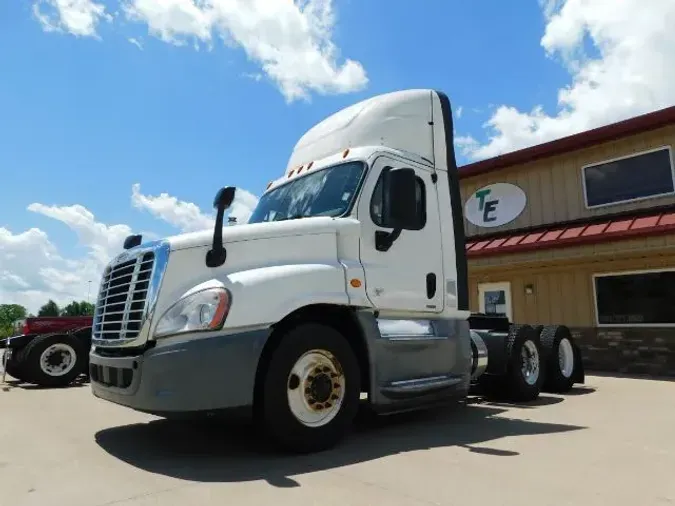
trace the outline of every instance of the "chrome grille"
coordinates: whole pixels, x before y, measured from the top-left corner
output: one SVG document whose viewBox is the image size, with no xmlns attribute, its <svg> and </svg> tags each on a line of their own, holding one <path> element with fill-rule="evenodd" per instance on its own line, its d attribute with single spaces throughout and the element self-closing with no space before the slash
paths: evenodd
<svg viewBox="0 0 675 506">
<path fill-rule="evenodd" d="M 93 339 L 110 340 L 133 340 L 138 337 L 141 328 L 147 314 L 149 295 L 155 257 L 154 251 L 146 251 L 133 258 L 109 265 L 104 271 L 96 308 L 93 333 Z"/>
</svg>

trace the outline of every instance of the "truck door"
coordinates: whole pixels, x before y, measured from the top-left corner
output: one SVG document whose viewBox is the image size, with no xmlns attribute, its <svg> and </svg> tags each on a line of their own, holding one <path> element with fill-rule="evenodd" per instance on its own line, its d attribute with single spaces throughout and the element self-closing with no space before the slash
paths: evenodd
<svg viewBox="0 0 675 506">
<path fill-rule="evenodd" d="M 359 202 L 358 217 L 362 227 L 360 257 L 365 273 L 366 295 L 383 317 L 390 313 L 438 313 L 443 310 L 444 298 L 444 279 L 441 236 L 436 186 L 431 169 L 414 163 L 385 156 L 379 156 L 372 165 Z M 381 226 L 384 203 L 383 175 L 390 169 L 399 167 L 412 168 L 416 170 L 419 211 L 419 230 L 403 230 L 386 251 L 377 245 L 376 233 L 392 231 Z"/>
<path fill-rule="evenodd" d="M 364 327 L 377 337 L 369 343 L 371 365 L 370 403 L 376 410 L 389 411 L 405 408 L 408 404 L 432 403 L 465 391 L 471 364 L 471 352 L 469 340 L 463 338 L 458 322 L 441 318 L 444 302 L 444 279 L 441 235 L 436 184 L 431 170 L 425 167 L 381 155 L 370 168 L 359 202 L 358 217 L 362 227 L 360 253 L 365 275 L 366 294 L 378 311 L 377 318 L 368 312 L 362 316 Z M 390 168 L 412 168 L 416 170 L 420 221 L 418 230 L 404 230 L 387 250 L 377 246 L 376 232 L 392 230 L 379 226 L 381 213 L 386 206 L 386 194 L 382 189 L 382 175 Z"/>
</svg>

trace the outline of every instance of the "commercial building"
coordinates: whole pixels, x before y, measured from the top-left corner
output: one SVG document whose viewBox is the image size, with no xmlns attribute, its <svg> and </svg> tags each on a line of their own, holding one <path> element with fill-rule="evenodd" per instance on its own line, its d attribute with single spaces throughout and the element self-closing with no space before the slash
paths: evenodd
<svg viewBox="0 0 675 506">
<path fill-rule="evenodd" d="M 507 314 L 513 321 L 537 324 L 565 324 L 572 328 L 584 351 L 589 370 L 675 375 L 675 178 L 672 147 L 675 143 L 675 106 L 604 127 L 461 167 L 460 173 L 464 206 L 472 311 Z"/>
</svg>

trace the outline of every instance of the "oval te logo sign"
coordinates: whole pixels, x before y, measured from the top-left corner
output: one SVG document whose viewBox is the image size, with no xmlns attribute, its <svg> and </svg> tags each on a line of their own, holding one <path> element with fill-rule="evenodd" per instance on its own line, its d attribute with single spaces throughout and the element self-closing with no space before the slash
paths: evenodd
<svg viewBox="0 0 675 506">
<path fill-rule="evenodd" d="M 465 216 L 468 221 L 476 226 L 488 228 L 502 226 L 516 219 L 524 211 L 527 201 L 525 193 L 519 186 L 507 183 L 496 183 L 481 188 L 473 193 L 465 203 Z"/>
</svg>

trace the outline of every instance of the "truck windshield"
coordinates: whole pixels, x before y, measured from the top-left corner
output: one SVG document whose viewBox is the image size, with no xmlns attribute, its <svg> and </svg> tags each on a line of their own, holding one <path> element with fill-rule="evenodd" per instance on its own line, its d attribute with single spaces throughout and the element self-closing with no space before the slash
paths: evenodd
<svg viewBox="0 0 675 506">
<path fill-rule="evenodd" d="M 350 208 L 366 165 L 362 162 L 347 162 L 318 170 L 293 180 L 263 195 L 247 223 L 255 223 L 293 219 L 315 216 L 324 216 L 337 217 L 342 215 Z"/>
</svg>

